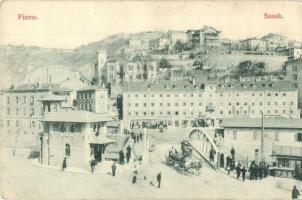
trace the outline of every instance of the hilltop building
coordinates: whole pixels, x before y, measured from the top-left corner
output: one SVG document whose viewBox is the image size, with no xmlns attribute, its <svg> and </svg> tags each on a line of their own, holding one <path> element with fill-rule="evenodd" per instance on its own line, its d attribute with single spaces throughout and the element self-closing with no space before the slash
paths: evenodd
<svg viewBox="0 0 302 200">
<path fill-rule="evenodd" d="M 172 46 L 173 45 L 178 41 L 182 42 L 183 43 L 187 43 L 188 39 L 187 37 L 187 33 L 182 31 L 168 31 L 167 36 L 168 40 L 169 38 L 169 42 Z"/>
<path fill-rule="evenodd" d="M 127 60 L 129 59 L 119 60 L 119 59 L 107 61 L 104 51 L 99 51 L 98 54 L 102 54 L 99 57 L 98 65 L 95 66 L 95 70 L 96 78 L 97 79 L 96 84 L 100 86 L 100 85 L 105 84 L 106 86 L 109 84 L 113 86 L 122 85 L 124 81 L 132 81 L 155 80 L 157 73 L 157 65 L 156 61 L 151 60 L 142 58 L 143 59 L 137 59 Z"/>
<path fill-rule="evenodd" d="M 219 31 L 214 28 L 210 26 L 203 26 L 203 28 L 202 29 L 192 30 L 188 30 L 187 32 L 187 36 L 188 44 L 194 47 L 219 47 L 220 45 L 220 44 L 219 40 L 221 31 Z"/>
<path fill-rule="evenodd" d="M 247 39 L 240 41 L 240 49 L 246 51 L 257 52 L 262 53 L 266 51 L 266 42 L 263 40 L 255 38 L 247 38 Z"/>
<path fill-rule="evenodd" d="M 262 37 L 262 41 L 263 39 L 266 43 L 266 50 L 269 51 L 276 51 L 274 50 L 278 47 L 287 47 L 288 45 L 287 37 L 279 34 L 272 33 L 268 33 L 268 34 Z"/>
<path fill-rule="evenodd" d="M 131 127 L 133 124 L 143 126 L 152 123 L 161 123 L 176 127 L 183 127 L 192 126 L 196 117 L 210 117 L 219 119 L 236 117 L 243 118 L 260 118 L 262 113 L 279 116 L 287 118 L 299 118 L 300 114 L 298 109 L 297 100 L 298 95 L 297 88 L 291 83 L 287 81 L 232 82 L 214 83 L 191 83 L 187 81 L 159 81 L 154 83 L 146 82 L 139 84 L 128 83 L 123 86 L 123 118 L 125 127 Z"/>
</svg>

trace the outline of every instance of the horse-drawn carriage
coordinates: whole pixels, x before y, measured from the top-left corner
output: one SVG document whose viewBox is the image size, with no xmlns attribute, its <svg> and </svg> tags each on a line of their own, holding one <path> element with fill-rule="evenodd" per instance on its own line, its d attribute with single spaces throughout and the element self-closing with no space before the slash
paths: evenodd
<svg viewBox="0 0 302 200">
<path fill-rule="evenodd" d="M 202 164 L 201 160 L 194 158 L 192 154 L 193 149 L 189 142 L 187 141 L 182 141 L 181 146 L 181 153 L 178 153 L 176 149 L 172 148 L 169 152 L 169 154 L 170 155 L 166 156 L 166 164 L 175 168 L 185 174 L 194 174 L 198 175 L 200 174 L 200 170 L 202 166 Z"/>
</svg>

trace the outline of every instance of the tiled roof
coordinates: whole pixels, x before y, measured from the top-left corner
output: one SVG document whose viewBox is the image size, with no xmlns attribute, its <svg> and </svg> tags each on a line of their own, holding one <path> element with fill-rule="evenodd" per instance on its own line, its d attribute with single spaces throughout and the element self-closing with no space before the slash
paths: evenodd
<svg viewBox="0 0 302 200">
<path fill-rule="evenodd" d="M 80 110 L 70 110 L 68 111 L 63 111 L 55 113 L 46 114 L 43 120 L 41 121 L 57 122 L 76 122 L 81 123 L 98 122 L 102 122 L 113 121 L 112 117 L 106 116 L 108 115 L 101 114 Z"/>
<path fill-rule="evenodd" d="M 107 90 L 107 89 L 97 85 L 88 85 L 90 86 L 86 86 L 82 88 L 77 90 L 78 91 L 82 91 L 97 90 Z"/>
<path fill-rule="evenodd" d="M 192 84 L 187 81 L 179 80 L 181 81 L 168 81 L 160 80 L 162 81 L 152 82 L 147 82 L 143 81 L 139 82 L 130 82 L 124 83 L 123 87 L 123 91 L 168 91 L 190 91 L 197 90 L 198 88 L 193 86 Z"/>
<path fill-rule="evenodd" d="M 281 118 L 280 118 L 264 118 L 264 128 L 271 128 L 290 129 L 302 129 L 302 119 Z M 223 119 L 222 126 L 222 127 L 227 128 L 261 128 L 262 126 L 262 119 L 260 118 L 247 118 L 249 119 L 243 118 L 225 118 L 227 119 Z"/>
<path fill-rule="evenodd" d="M 225 82 L 218 84 L 217 89 L 217 91 L 221 92 L 226 91 L 268 91 L 266 92 L 273 91 L 296 91 L 297 89 L 293 83 L 289 81 L 261 81 L 257 82 L 253 81 L 246 81 L 242 82 L 238 81 L 237 82 L 233 82 L 225 83 Z"/>
<path fill-rule="evenodd" d="M 50 94 L 49 95 L 42 97 L 39 99 L 37 100 L 44 101 L 65 101 L 66 99 L 66 97 L 64 96 L 62 96 Z"/>
</svg>

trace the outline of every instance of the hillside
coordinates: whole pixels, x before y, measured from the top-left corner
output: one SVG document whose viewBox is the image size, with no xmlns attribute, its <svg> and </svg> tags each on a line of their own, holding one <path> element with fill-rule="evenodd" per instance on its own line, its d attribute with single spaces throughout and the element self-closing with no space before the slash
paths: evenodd
<svg viewBox="0 0 302 200">
<path fill-rule="evenodd" d="M 10 45 L 0 46 L 0 71 L 1 75 L 0 86 L 3 88 L 7 87 L 9 82 L 15 82 L 19 83 L 24 82 L 24 78 L 28 81 L 27 77 L 28 77 L 32 74 L 39 74 L 36 71 L 42 68 L 51 70 L 52 67 L 56 68 L 59 66 L 67 69 L 71 71 L 78 71 L 82 73 L 82 75 L 91 75 L 90 69 L 93 65 L 96 59 L 96 53 L 98 49 L 106 49 L 109 56 L 114 54 L 127 45 L 130 39 L 135 39 L 148 40 L 163 34 L 160 32 L 140 32 L 142 33 L 128 34 L 120 34 L 111 36 L 99 41 L 94 42 L 83 45 L 75 49 L 51 49 L 33 46 L 24 46 L 22 45 L 18 46 Z M 35 76 L 32 80 L 37 80 L 41 78 Z"/>
</svg>

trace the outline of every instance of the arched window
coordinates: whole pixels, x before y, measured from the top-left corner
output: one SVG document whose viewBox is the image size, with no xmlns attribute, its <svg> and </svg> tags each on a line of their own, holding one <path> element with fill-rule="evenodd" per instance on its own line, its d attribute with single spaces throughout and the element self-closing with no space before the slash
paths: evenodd
<svg viewBox="0 0 302 200">
<path fill-rule="evenodd" d="M 65 156 L 70 156 L 70 146 L 67 142 L 67 144 L 65 144 Z"/>
</svg>

